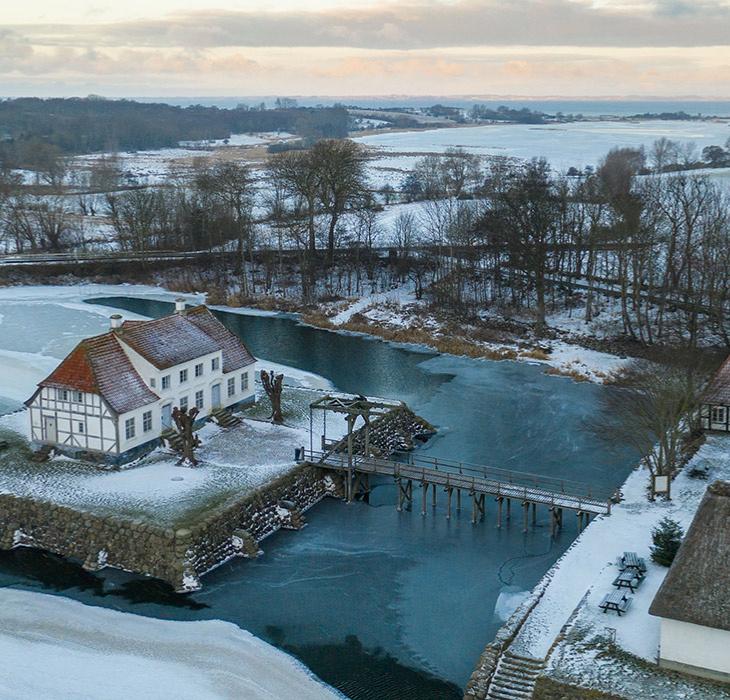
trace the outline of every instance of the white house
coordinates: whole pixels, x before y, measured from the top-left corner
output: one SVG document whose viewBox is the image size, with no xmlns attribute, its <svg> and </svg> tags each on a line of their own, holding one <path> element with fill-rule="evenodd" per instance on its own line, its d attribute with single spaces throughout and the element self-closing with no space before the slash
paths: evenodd
<svg viewBox="0 0 730 700">
<path fill-rule="evenodd" d="M 160 435 L 172 427 L 172 408 L 197 406 L 203 418 L 216 410 L 255 402 L 254 383 L 255 360 L 244 344 L 203 305 L 187 309 L 183 301 L 177 300 L 174 314 L 156 320 L 123 322 L 120 315 L 112 315 L 110 332 L 83 340 L 38 387 L 32 397 L 27 401 L 31 441 L 35 446 L 50 445 L 67 454 L 98 453 L 111 462 L 128 461 L 160 444 Z"/>
<path fill-rule="evenodd" d="M 709 487 L 670 569 L 648 612 L 660 618 L 660 645 L 659 664 L 664 667 L 691 674 L 723 681 L 730 682 L 730 482 L 717 481 Z"/>
</svg>

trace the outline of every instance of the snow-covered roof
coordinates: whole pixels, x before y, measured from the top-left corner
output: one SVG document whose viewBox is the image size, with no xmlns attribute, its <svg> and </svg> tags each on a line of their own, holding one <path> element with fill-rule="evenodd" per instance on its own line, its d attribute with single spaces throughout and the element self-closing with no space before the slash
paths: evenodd
<svg viewBox="0 0 730 700">
<path fill-rule="evenodd" d="M 671 567 L 649 610 L 650 614 L 664 618 L 730 631 L 730 589 L 727 584 L 730 565 L 730 481 L 715 481 L 707 490 Z"/>
<path fill-rule="evenodd" d="M 192 309 L 154 320 L 144 321 L 127 321 L 120 327 L 104 334 L 83 340 L 74 349 L 39 386 L 71 389 L 101 395 L 114 412 L 122 414 L 160 400 L 135 370 L 121 344 L 126 344 L 159 369 L 166 369 L 218 351 L 222 353 L 223 372 L 230 372 L 252 364 L 256 361 L 241 340 L 226 328 L 206 307 L 201 305 Z"/>
<path fill-rule="evenodd" d="M 200 305 L 184 312 L 184 317 L 204 332 L 215 341 L 222 351 L 223 365 L 223 372 L 228 372 L 236 370 L 254 363 L 255 359 L 241 340 L 216 318 L 206 306 Z"/>
<path fill-rule="evenodd" d="M 39 386 L 61 388 L 81 391 L 101 395 L 112 410 L 118 414 L 122 414 L 148 404 L 156 402 L 159 398 L 145 383 L 134 368 L 113 331 L 83 340 L 76 347 Z"/>
<path fill-rule="evenodd" d="M 219 344 L 209 335 L 195 324 L 190 322 L 184 314 L 176 313 L 158 319 L 146 321 L 125 321 L 117 332 L 122 341 L 159 369 L 166 369 L 221 350 Z"/>
<path fill-rule="evenodd" d="M 726 405 L 730 405 L 730 357 L 728 357 L 718 371 L 705 392 L 702 399 L 705 403 Z"/>
</svg>

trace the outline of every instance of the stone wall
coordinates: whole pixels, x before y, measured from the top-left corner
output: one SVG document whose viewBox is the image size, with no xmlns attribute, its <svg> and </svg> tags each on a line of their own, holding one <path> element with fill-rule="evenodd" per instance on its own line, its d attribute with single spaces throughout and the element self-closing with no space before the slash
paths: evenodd
<svg viewBox="0 0 730 700">
<path fill-rule="evenodd" d="M 145 521 L 112 516 L 101 516 L 46 502 L 0 493 L 0 548 L 5 549 L 21 546 L 43 549 L 79 562 L 89 571 L 109 566 L 159 578 L 168 582 L 179 592 L 199 590 L 201 575 L 233 556 L 256 556 L 260 540 L 281 528 L 298 529 L 304 525 L 303 512 L 327 495 L 340 496 L 343 491 L 333 478 L 308 465 L 301 465 L 268 485 L 216 510 L 190 528 L 163 528 Z"/>
<path fill-rule="evenodd" d="M 94 570 L 107 566 L 148 574 L 171 582 L 182 580 L 184 564 L 178 555 L 179 545 L 175 531 L 138 520 L 96 515 L 51 503 L 0 493 L 0 548 L 5 549 L 21 546 L 43 549 L 82 563 L 85 568 Z"/>
</svg>

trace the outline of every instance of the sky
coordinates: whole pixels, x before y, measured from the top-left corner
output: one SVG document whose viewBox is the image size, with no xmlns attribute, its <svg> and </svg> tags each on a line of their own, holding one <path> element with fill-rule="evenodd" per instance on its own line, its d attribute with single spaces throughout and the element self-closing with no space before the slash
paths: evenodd
<svg viewBox="0 0 730 700">
<path fill-rule="evenodd" d="M 633 96 L 730 98 L 730 0 L 116 0 L 0 0 L 0 95 L 84 95 L 92 93 L 108 96 L 391 95 Z"/>
</svg>

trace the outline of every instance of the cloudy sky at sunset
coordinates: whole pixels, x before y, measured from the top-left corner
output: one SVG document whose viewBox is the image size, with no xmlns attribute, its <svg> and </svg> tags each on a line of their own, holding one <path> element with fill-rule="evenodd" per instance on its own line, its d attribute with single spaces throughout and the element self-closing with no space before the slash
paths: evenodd
<svg viewBox="0 0 730 700">
<path fill-rule="evenodd" d="M 83 95 L 93 92 L 110 96 L 221 95 L 379 95 L 383 94 L 573 96 L 624 95 L 730 97 L 730 0 L 342 0 L 115 0 L 3 0 L 0 4 L 0 95 Z"/>
</svg>

